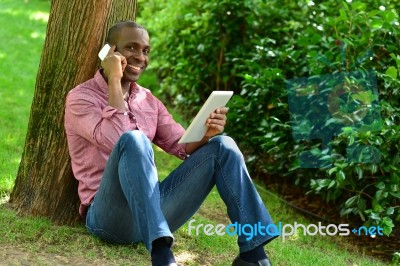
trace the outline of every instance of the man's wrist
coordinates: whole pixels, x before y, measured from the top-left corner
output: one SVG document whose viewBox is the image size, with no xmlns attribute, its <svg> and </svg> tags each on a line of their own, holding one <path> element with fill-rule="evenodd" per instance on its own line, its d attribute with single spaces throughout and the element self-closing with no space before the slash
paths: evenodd
<svg viewBox="0 0 400 266">
<path fill-rule="evenodd" d="M 119 88 L 120 90 L 121 86 L 121 79 L 120 79 L 116 77 L 111 77 L 113 78 L 108 79 L 108 83 L 109 89 Z"/>
<path fill-rule="evenodd" d="M 206 143 L 213 137 L 209 136 L 204 136 L 201 142 L 204 143 Z"/>
</svg>

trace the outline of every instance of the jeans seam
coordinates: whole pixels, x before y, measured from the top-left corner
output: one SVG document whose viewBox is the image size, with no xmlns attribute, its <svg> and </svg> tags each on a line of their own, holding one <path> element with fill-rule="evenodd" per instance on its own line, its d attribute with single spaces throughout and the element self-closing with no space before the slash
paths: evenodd
<svg viewBox="0 0 400 266">
<path fill-rule="evenodd" d="M 93 228 L 87 225 L 86 226 L 87 230 L 92 234 L 98 237 L 104 241 L 110 243 L 110 242 L 116 244 L 126 244 L 127 242 L 120 239 L 114 235 L 109 233 L 109 232 L 104 229 L 100 228 Z M 102 234 L 107 235 L 107 239 L 98 235 L 97 233 L 101 233 Z"/>
<path fill-rule="evenodd" d="M 131 194 L 135 194 L 133 189 L 134 185 L 134 184 L 131 183 L 131 178 L 128 177 L 127 174 L 128 171 L 124 171 L 123 177 L 127 183 L 129 184 L 128 188 Z M 122 149 L 125 149 L 125 144 L 122 144 L 120 143 L 118 148 L 120 156 L 119 157 L 121 161 L 122 154 L 124 156 L 124 160 L 123 167 L 126 168 L 126 154 L 124 153 L 122 153 Z M 144 215 L 143 211 L 139 208 L 140 214 L 143 215 Z M 121 187 L 121 188 L 123 192 L 122 184 Z M 130 199 L 127 199 L 128 203 Z M 126 195 L 125 196 L 126 198 Z M 132 214 L 133 216 L 133 213 Z"/>
<path fill-rule="evenodd" d="M 217 162 L 221 172 L 221 174 L 226 185 L 229 190 L 230 193 L 233 198 L 236 205 L 240 213 L 242 218 L 247 222 L 248 220 L 247 216 L 245 215 L 243 210 L 240 205 L 237 198 L 232 191 L 232 189 L 229 183 L 226 178 L 226 176 L 221 166 L 221 164 L 219 160 L 217 158 Z"/>
<path fill-rule="evenodd" d="M 124 189 L 128 189 L 131 195 L 136 195 L 135 191 L 134 187 L 135 187 L 132 181 L 135 178 L 130 178 L 128 174 L 128 171 L 124 170 L 123 173 L 119 173 L 117 174 L 121 177 L 118 178 L 124 179 L 124 181 L 129 185 Z M 125 149 L 126 144 L 121 142 L 119 145 L 118 149 L 119 153 L 119 161 L 120 159 L 119 165 L 121 164 L 124 169 L 127 167 L 127 160 L 125 152 L 123 152 L 123 149 Z M 143 242 L 147 249 L 151 250 L 151 241 L 150 243 L 146 243 L 145 239 L 142 238 L 141 241 Z M 137 208 L 136 210 L 139 214 L 140 216 L 144 216 L 145 214 L 143 210 L 141 208 Z M 126 195 L 124 195 L 126 199 L 128 202 L 133 199 L 128 199 Z M 121 187 L 122 193 L 124 193 L 123 191 L 122 184 Z M 135 217 L 134 213 L 132 213 L 132 217 Z M 131 208 L 131 212 L 133 211 Z"/>
</svg>

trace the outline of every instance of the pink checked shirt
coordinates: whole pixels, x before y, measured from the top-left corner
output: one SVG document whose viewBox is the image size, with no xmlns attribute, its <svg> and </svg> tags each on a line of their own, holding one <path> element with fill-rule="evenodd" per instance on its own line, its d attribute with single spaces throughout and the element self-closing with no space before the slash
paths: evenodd
<svg viewBox="0 0 400 266">
<path fill-rule="evenodd" d="M 121 111 L 108 105 L 108 85 L 98 70 L 93 79 L 79 85 L 69 92 L 66 100 L 65 119 L 65 128 L 74 176 L 79 182 L 78 192 L 81 202 L 79 213 L 85 217 L 86 211 L 99 187 L 102 176 L 106 163 L 115 143 L 124 132 L 131 130 L 140 130 L 154 143 L 165 151 L 182 159 L 186 158 L 185 145 L 177 144 L 185 129 L 174 121 L 164 105 L 148 90 L 134 83 L 131 84 L 130 98 L 125 101 L 127 112 Z"/>
</svg>

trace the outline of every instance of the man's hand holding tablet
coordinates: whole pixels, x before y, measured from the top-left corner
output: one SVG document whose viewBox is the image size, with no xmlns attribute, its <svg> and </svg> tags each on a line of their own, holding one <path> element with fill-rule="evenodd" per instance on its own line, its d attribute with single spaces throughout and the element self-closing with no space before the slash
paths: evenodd
<svg viewBox="0 0 400 266">
<path fill-rule="evenodd" d="M 192 122 L 178 143 L 190 143 L 197 142 L 201 141 L 204 137 L 211 137 L 220 133 L 222 133 L 223 129 L 224 129 L 227 110 L 225 106 L 233 94 L 233 91 L 213 91 Z"/>
</svg>

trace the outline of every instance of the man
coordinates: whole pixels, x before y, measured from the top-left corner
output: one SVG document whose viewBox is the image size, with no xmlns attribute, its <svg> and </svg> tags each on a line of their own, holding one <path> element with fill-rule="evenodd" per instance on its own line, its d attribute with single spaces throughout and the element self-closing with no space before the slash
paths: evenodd
<svg viewBox="0 0 400 266">
<path fill-rule="evenodd" d="M 150 44 L 148 32 L 141 26 L 132 21 L 125 21 L 113 25 L 108 32 L 107 41 L 112 47 L 102 63 L 102 67 L 93 78 L 73 89 L 67 96 L 65 118 L 65 125 L 74 174 L 79 183 L 78 191 L 81 200 L 80 213 L 85 219 L 89 232 L 108 242 L 124 244 L 143 242 L 151 254 L 152 265 L 176 265 L 171 248 L 173 237 L 172 233 L 184 224 L 198 209 L 215 184 L 226 205 L 230 219 L 241 224 L 254 224 L 261 222 L 264 226 L 272 223 L 270 216 L 256 191 L 247 171 L 243 157 L 235 142 L 229 137 L 217 135 L 223 132 L 226 121 L 227 108 L 223 107 L 219 108 L 212 113 L 206 123 L 208 130 L 201 142 L 185 144 L 177 144 L 185 130 L 175 122 L 162 103 L 146 89 L 140 86 L 136 82 L 149 63 Z M 262 245 L 273 239 L 273 235 L 256 236 L 249 241 L 244 235 L 237 237 L 240 253 L 232 265 L 270 265 Z M 160 183 L 154 161 L 151 141 L 167 152 L 184 160 L 182 164 Z"/>
</svg>

